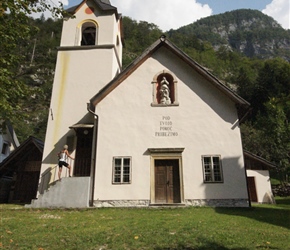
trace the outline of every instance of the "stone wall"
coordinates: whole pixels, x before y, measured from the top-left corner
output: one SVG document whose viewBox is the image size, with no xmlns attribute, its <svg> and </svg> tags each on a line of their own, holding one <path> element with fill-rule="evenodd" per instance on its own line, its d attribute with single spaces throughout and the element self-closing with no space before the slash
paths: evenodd
<svg viewBox="0 0 290 250">
<path fill-rule="evenodd" d="M 186 200 L 184 204 L 182 205 L 189 206 L 196 206 L 225 207 L 249 207 L 249 203 L 247 199 L 211 199 L 207 200 L 203 199 L 197 199 L 195 200 L 191 199 L 193 200 Z M 94 202 L 94 207 L 99 207 L 97 208 L 104 207 L 141 207 L 158 206 L 158 204 L 150 204 L 150 200 L 109 200 L 103 201 L 97 200 L 95 201 Z M 179 203 L 173 204 L 175 203 L 171 204 L 160 204 L 160 206 L 169 205 L 175 206 L 180 205 Z"/>
<path fill-rule="evenodd" d="M 186 206 L 200 206 L 219 207 L 249 207 L 249 203 L 247 199 L 193 199 L 191 200 L 186 200 L 185 202 Z"/>
</svg>

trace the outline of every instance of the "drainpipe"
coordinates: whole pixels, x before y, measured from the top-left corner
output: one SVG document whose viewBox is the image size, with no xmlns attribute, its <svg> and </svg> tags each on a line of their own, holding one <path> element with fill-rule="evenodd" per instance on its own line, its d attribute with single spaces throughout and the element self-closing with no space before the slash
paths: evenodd
<svg viewBox="0 0 290 250">
<path fill-rule="evenodd" d="M 89 205 L 92 206 L 93 206 L 94 196 L 94 191 L 95 173 L 96 159 L 97 141 L 98 125 L 98 121 L 99 119 L 97 114 L 93 112 L 90 108 L 90 103 L 87 103 L 87 108 L 88 112 L 94 115 L 94 125 L 93 134 L 92 151 L 91 162 L 90 181 L 90 196 Z"/>
<path fill-rule="evenodd" d="M 244 160 L 244 168 L 246 180 L 246 184 L 248 199 L 250 209 L 252 206 L 251 197 L 250 199 L 250 194 L 248 186 L 249 184 L 248 183 L 247 172 L 245 162 Z"/>
</svg>

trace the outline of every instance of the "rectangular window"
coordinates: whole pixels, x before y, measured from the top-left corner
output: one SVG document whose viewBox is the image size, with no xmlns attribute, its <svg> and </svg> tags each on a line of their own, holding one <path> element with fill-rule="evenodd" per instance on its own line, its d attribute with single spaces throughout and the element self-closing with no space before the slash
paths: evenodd
<svg viewBox="0 0 290 250">
<path fill-rule="evenodd" d="M 204 175 L 204 182 L 223 182 L 222 169 L 220 156 L 202 156 L 202 160 Z"/>
<path fill-rule="evenodd" d="M 131 158 L 129 157 L 114 157 L 113 160 L 113 183 L 116 184 L 127 184 L 131 183 Z"/>
<path fill-rule="evenodd" d="M 4 142 L 2 146 L 1 154 L 2 154 L 6 155 L 8 152 L 9 147 L 8 143 Z"/>
</svg>

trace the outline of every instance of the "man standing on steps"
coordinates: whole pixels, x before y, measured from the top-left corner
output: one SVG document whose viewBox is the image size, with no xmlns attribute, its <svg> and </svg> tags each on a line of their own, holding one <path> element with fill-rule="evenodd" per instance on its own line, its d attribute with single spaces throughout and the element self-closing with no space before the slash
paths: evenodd
<svg viewBox="0 0 290 250">
<path fill-rule="evenodd" d="M 61 180 L 62 167 L 64 166 L 68 168 L 69 170 L 69 177 L 71 177 L 71 166 L 67 163 L 67 159 L 68 157 L 72 159 L 73 160 L 75 159 L 69 155 L 71 154 L 68 153 L 68 146 L 66 145 L 65 144 L 63 148 L 58 154 L 59 160 L 58 164 L 59 168 L 58 175 L 59 180 Z"/>
</svg>

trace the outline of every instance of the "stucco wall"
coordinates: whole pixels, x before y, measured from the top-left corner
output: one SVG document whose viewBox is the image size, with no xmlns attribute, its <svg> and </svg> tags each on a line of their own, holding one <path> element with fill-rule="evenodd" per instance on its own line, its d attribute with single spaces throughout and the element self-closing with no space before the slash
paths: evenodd
<svg viewBox="0 0 290 250">
<path fill-rule="evenodd" d="M 92 96 L 96 93 L 115 76 L 119 69 L 114 50 L 112 49 L 100 49 L 96 48 L 89 50 L 71 50 L 59 51 L 57 60 L 56 69 L 49 114 L 48 119 L 47 128 L 43 158 L 43 162 L 41 170 L 41 174 L 47 170 L 56 166 L 57 162 L 57 153 L 67 142 L 67 136 L 75 136 L 75 132 L 68 127 L 78 123 L 93 123 L 93 118 L 91 114 L 88 114 L 87 108 L 87 104 Z M 69 148 L 70 153 L 75 148 Z M 56 174 L 53 172 L 51 178 Z M 110 68 L 106 65 L 112 65 Z M 71 153 L 74 157 L 74 152 Z"/>
<path fill-rule="evenodd" d="M 0 163 L 6 158 L 9 156 L 10 152 L 10 150 L 9 146 L 4 154 L 2 152 L 4 146 L 4 142 L 5 143 L 9 144 L 7 145 L 11 144 L 8 137 L 7 136 L 7 135 L 0 134 Z"/>
<path fill-rule="evenodd" d="M 150 155 L 147 148 L 184 148 L 182 155 L 182 171 L 184 199 L 247 199 L 246 183 L 240 132 L 237 122 L 237 115 L 234 103 L 176 57 L 165 49 L 161 49 L 145 62 L 123 82 L 96 106 L 96 112 L 99 116 L 99 124 L 95 187 L 95 200 L 116 200 L 123 199 L 132 200 L 136 199 L 143 200 L 150 200 Z M 163 70 L 168 70 L 175 74 L 178 81 L 177 86 L 179 106 L 161 107 L 152 107 L 152 82 L 154 75 Z M 221 155 L 224 180 L 224 183 L 204 184 L 201 155 Z M 112 156 L 132 156 L 132 184 L 112 185 Z M 160 123 L 168 118 L 172 123 L 172 131 L 179 135 L 166 137 L 156 136 L 156 132 L 160 132 Z"/>
<path fill-rule="evenodd" d="M 267 170 L 247 170 L 247 176 L 250 177 L 254 177 L 255 181 L 256 191 L 257 195 L 258 203 L 274 203 L 274 197 L 272 192 L 270 178 L 269 171 Z"/>
<path fill-rule="evenodd" d="M 57 153 L 67 142 L 67 137 L 75 135 L 74 131 L 68 127 L 78 123 L 93 123 L 93 116 L 87 112 L 87 104 L 91 98 L 113 78 L 120 72 L 122 56 L 122 45 L 120 41 L 120 34 L 119 23 L 114 12 L 103 12 L 94 4 L 89 1 L 83 4 L 77 11 L 74 18 L 64 20 L 61 41 L 61 47 L 58 53 L 49 115 L 48 120 L 41 172 L 40 186 L 45 189 L 50 181 L 54 181 L 57 169 Z M 97 45 L 106 45 L 104 46 L 80 46 L 81 34 L 81 27 L 83 22 L 93 21 L 97 24 L 98 30 L 98 40 Z M 88 2 L 94 9 L 94 13 L 87 12 Z M 74 148 L 68 148 L 74 157 Z"/>
<path fill-rule="evenodd" d="M 2 134 L 0 134 L 0 163 L 10 155 L 10 154 L 15 148 L 12 142 L 13 141 L 11 137 L 7 128 L 3 130 L 6 132 Z M 2 153 L 4 145 L 5 144 L 7 144 L 8 145 L 6 150 L 7 151 Z"/>
</svg>

